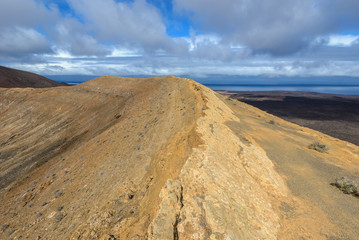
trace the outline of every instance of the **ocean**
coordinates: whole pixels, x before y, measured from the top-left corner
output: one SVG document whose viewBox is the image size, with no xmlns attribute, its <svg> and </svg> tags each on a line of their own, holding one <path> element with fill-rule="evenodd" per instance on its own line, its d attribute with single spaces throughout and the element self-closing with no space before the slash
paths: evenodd
<svg viewBox="0 0 359 240">
<path fill-rule="evenodd" d="M 327 86 L 323 85 L 282 85 L 284 84 L 278 85 L 254 85 L 228 84 L 224 85 L 218 84 L 208 84 L 204 83 L 204 85 L 214 90 L 242 91 L 297 91 L 306 92 L 327 93 L 332 94 L 355 95 L 359 95 L 359 85 L 334 85 L 336 86 L 331 85 Z"/>
<path fill-rule="evenodd" d="M 338 76 L 330 77 L 277 77 L 255 76 L 233 76 L 213 75 L 209 77 L 202 77 L 180 76 L 183 77 L 190 78 L 214 90 L 243 91 L 294 91 L 311 92 L 335 94 L 354 95 L 359 95 L 359 77 L 342 77 Z M 94 75 L 53 75 L 51 76 L 45 76 L 51 79 L 60 82 L 65 82 L 69 84 L 74 85 L 99 77 Z M 139 76 L 127 76 L 130 77 L 150 77 L 141 75 Z"/>
</svg>

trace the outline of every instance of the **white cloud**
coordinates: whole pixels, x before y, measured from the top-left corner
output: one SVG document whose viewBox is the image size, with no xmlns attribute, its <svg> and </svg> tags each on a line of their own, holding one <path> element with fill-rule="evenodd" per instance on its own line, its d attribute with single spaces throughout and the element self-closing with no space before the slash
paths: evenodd
<svg viewBox="0 0 359 240">
<path fill-rule="evenodd" d="M 86 27 L 75 19 L 71 18 L 66 18 L 57 24 L 53 30 L 52 37 L 55 43 L 55 47 L 56 51 L 66 51 L 73 55 L 78 56 L 104 56 L 110 54 L 111 51 L 110 48 L 100 43 L 92 36 L 86 33 Z"/>
<path fill-rule="evenodd" d="M 124 2 L 117 2 L 114 0 L 104 0 L 100 1 L 92 0 L 69 0 L 69 1 L 76 12 L 82 15 L 94 32 L 97 32 L 100 38 L 120 44 L 130 47 L 143 48 L 148 51 L 154 51 L 159 49 L 166 50 L 171 50 L 174 43 L 170 37 L 166 34 L 166 28 L 161 15 L 158 9 L 144 0 L 136 0 L 132 3 Z"/>
<path fill-rule="evenodd" d="M 106 57 L 140 57 L 143 55 L 139 54 L 139 50 L 133 50 L 125 48 L 120 48 L 114 48 L 111 53 L 111 54 Z"/>
<path fill-rule="evenodd" d="M 45 28 L 53 24 L 60 19 L 58 11 L 54 8 L 50 9 L 46 8 L 41 2 L 33 0 L 0 0 L 0 56 L 2 60 L 15 60 L 13 61 L 25 60 L 30 62 L 42 60 L 42 54 L 48 54 L 52 52 L 50 42 L 45 34 L 36 30 L 40 25 Z"/>
<path fill-rule="evenodd" d="M 269 53 L 273 55 L 288 55 L 299 52 L 311 46 L 313 41 L 321 36 L 325 36 L 334 32 L 349 30 L 358 26 L 359 22 L 359 1 L 355 0 L 335 0 L 327 1 L 305 0 L 273 0 L 269 1 L 257 0 L 225 0 L 221 1 L 213 0 L 174 0 L 177 11 L 187 13 L 192 19 L 195 24 L 203 34 L 213 33 L 221 36 L 221 41 L 222 45 L 244 45 L 252 49 L 257 53 Z"/>
<path fill-rule="evenodd" d="M 236 75 L 259 76 L 261 75 L 274 76 L 350 76 L 359 77 L 359 66 L 356 60 L 335 60 L 317 59 L 313 60 L 311 56 L 298 58 L 289 57 L 283 58 L 262 57 L 258 56 L 241 59 L 235 59 L 229 62 L 226 62 L 216 59 L 211 60 L 198 58 L 182 58 L 166 56 L 153 56 L 149 58 L 143 57 L 131 57 L 127 56 L 121 57 L 90 58 L 67 58 L 63 54 L 63 58 L 53 57 L 49 57 L 48 63 L 38 63 L 26 65 L 21 65 L 24 70 L 34 71 L 40 74 L 47 75 L 55 74 L 70 75 L 76 74 L 95 75 L 112 75 L 116 76 L 137 75 L 173 75 L 195 77 L 204 77 L 214 75 L 232 76 Z M 20 67 L 16 65 L 9 66 L 10 67 Z"/>
<path fill-rule="evenodd" d="M 40 54 L 47 53 L 51 52 L 50 44 L 44 36 L 38 32 L 33 29 L 29 29 L 25 28 L 16 27 L 14 28 L 3 29 L 0 33 L 0 54 L 7 56 L 15 56 L 17 57 L 22 55 L 33 54 Z"/>
<path fill-rule="evenodd" d="M 293 1 L 281 0 L 266 1 L 256 0 L 226 0 L 222 1 L 208 0 L 199 0 L 195 1 L 187 0 L 175 0 L 177 9 L 184 9 L 193 13 L 193 19 L 204 33 L 214 33 L 219 34 L 222 38 L 222 43 L 229 45 L 234 44 L 245 45 L 257 51 L 271 52 L 278 55 L 292 53 L 297 51 L 304 47 L 307 43 L 307 37 L 312 35 L 320 20 L 320 15 L 316 9 L 311 6 L 312 0 L 297 0 Z"/>
<path fill-rule="evenodd" d="M 44 6 L 41 2 L 33 0 L 0 0 L 0 27 L 19 26 L 26 28 L 32 28 L 40 24 L 51 25 L 59 19 L 59 14 L 56 8 L 50 10 Z"/>
<path fill-rule="evenodd" d="M 328 45 L 331 46 L 341 46 L 345 47 L 352 46 L 355 42 L 359 40 L 359 36 L 355 35 L 331 35 L 329 38 Z"/>
<path fill-rule="evenodd" d="M 55 3 L 64 3 L 60 0 L 0 0 L 0 55 L 1 64 L 16 67 L 43 74 L 140 75 L 180 75 L 203 76 L 212 74 L 233 75 L 321 75 L 331 76 L 335 75 L 358 76 L 359 46 L 359 35 L 339 35 L 333 33 L 346 32 L 359 26 L 359 0 L 334 0 L 328 1 L 306 0 L 221 0 L 174 0 L 176 11 L 192 19 L 190 37 L 171 37 L 167 35 L 166 23 L 173 20 L 165 18 L 156 6 L 145 0 L 67 0 L 71 8 L 70 12 L 60 14 Z M 32 57 L 41 57 L 42 62 Z"/>
</svg>

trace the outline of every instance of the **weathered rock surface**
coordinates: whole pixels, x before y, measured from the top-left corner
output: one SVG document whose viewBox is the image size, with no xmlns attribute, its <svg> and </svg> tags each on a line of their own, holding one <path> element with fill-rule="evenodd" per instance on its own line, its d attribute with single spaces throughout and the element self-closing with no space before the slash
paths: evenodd
<svg viewBox="0 0 359 240">
<path fill-rule="evenodd" d="M 352 195 L 346 195 L 330 184 L 341 176 L 353 176 L 359 173 L 359 147 L 284 121 L 240 102 L 228 99 L 191 80 L 173 77 L 141 79 L 134 79 L 114 77 L 102 77 L 76 86 L 45 89 L 0 89 L 0 212 L 1 238 L 28 239 L 306 239 L 355 239 L 359 234 L 359 200 Z M 308 148 L 314 140 L 330 146 L 327 152 L 321 153 Z"/>
</svg>

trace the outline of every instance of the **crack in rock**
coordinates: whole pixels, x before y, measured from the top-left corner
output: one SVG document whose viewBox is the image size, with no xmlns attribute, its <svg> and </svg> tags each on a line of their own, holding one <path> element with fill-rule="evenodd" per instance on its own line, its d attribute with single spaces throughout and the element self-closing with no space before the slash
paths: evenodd
<svg viewBox="0 0 359 240">
<path fill-rule="evenodd" d="M 148 239 L 173 239 L 178 240 L 178 233 L 177 226 L 180 221 L 180 211 L 183 206 L 182 200 L 183 198 L 182 193 L 182 189 L 183 189 L 179 180 L 168 179 L 165 186 L 162 189 L 160 193 L 161 203 L 159 207 L 158 212 L 152 223 L 150 225 L 148 231 Z"/>
</svg>

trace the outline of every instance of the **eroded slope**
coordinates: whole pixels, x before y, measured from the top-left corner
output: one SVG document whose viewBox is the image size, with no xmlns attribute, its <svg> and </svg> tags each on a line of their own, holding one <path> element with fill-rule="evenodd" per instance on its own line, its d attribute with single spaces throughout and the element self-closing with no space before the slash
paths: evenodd
<svg viewBox="0 0 359 240">
<path fill-rule="evenodd" d="M 1 162 L 0 223 L 3 227 L 1 234 L 10 238 L 41 239 L 296 239 L 304 238 L 323 239 L 355 239 L 358 221 L 351 219 L 357 212 L 347 213 L 348 208 L 358 209 L 358 201 L 352 196 L 345 195 L 329 184 L 335 177 L 331 170 L 337 170 L 341 174 L 354 174 L 359 170 L 358 147 L 278 119 L 246 104 L 227 100 L 205 87 L 191 80 L 172 77 L 143 79 L 133 79 L 110 77 L 102 77 L 86 83 L 71 87 L 51 89 L 1 90 L 0 109 L 1 126 L 0 141 Z M 328 153 L 318 153 L 306 147 L 315 139 L 330 145 Z M 330 194 L 335 198 L 331 203 Z M 334 220 L 335 214 L 341 217 Z M 336 213 L 330 212 L 336 207 Z M 317 187 L 317 194 L 312 194 Z"/>
<path fill-rule="evenodd" d="M 130 79 L 105 77 L 72 87 L 49 89 L 2 89 L 1 96 L 1 145 L 1 213 L 0 224 L 10 225 L 3 234 L 6 235 L 11 230 L 15 230 L 11 237 L 33 238 L 38 235 L 45 239 L 64 239 L 72 237 L 85 239 L 102 237 L 111 233 L 127 236 L 145 235 L 153 210 L 150 206 L 156 206 L 160 189 L 168 178 L 175 178 L 193 146 L 200 142 L 194 131 L 195 120 L 201 113 L 204 102 L 189 83 L 178 78 L 160 79 Z"/>
</svg>

